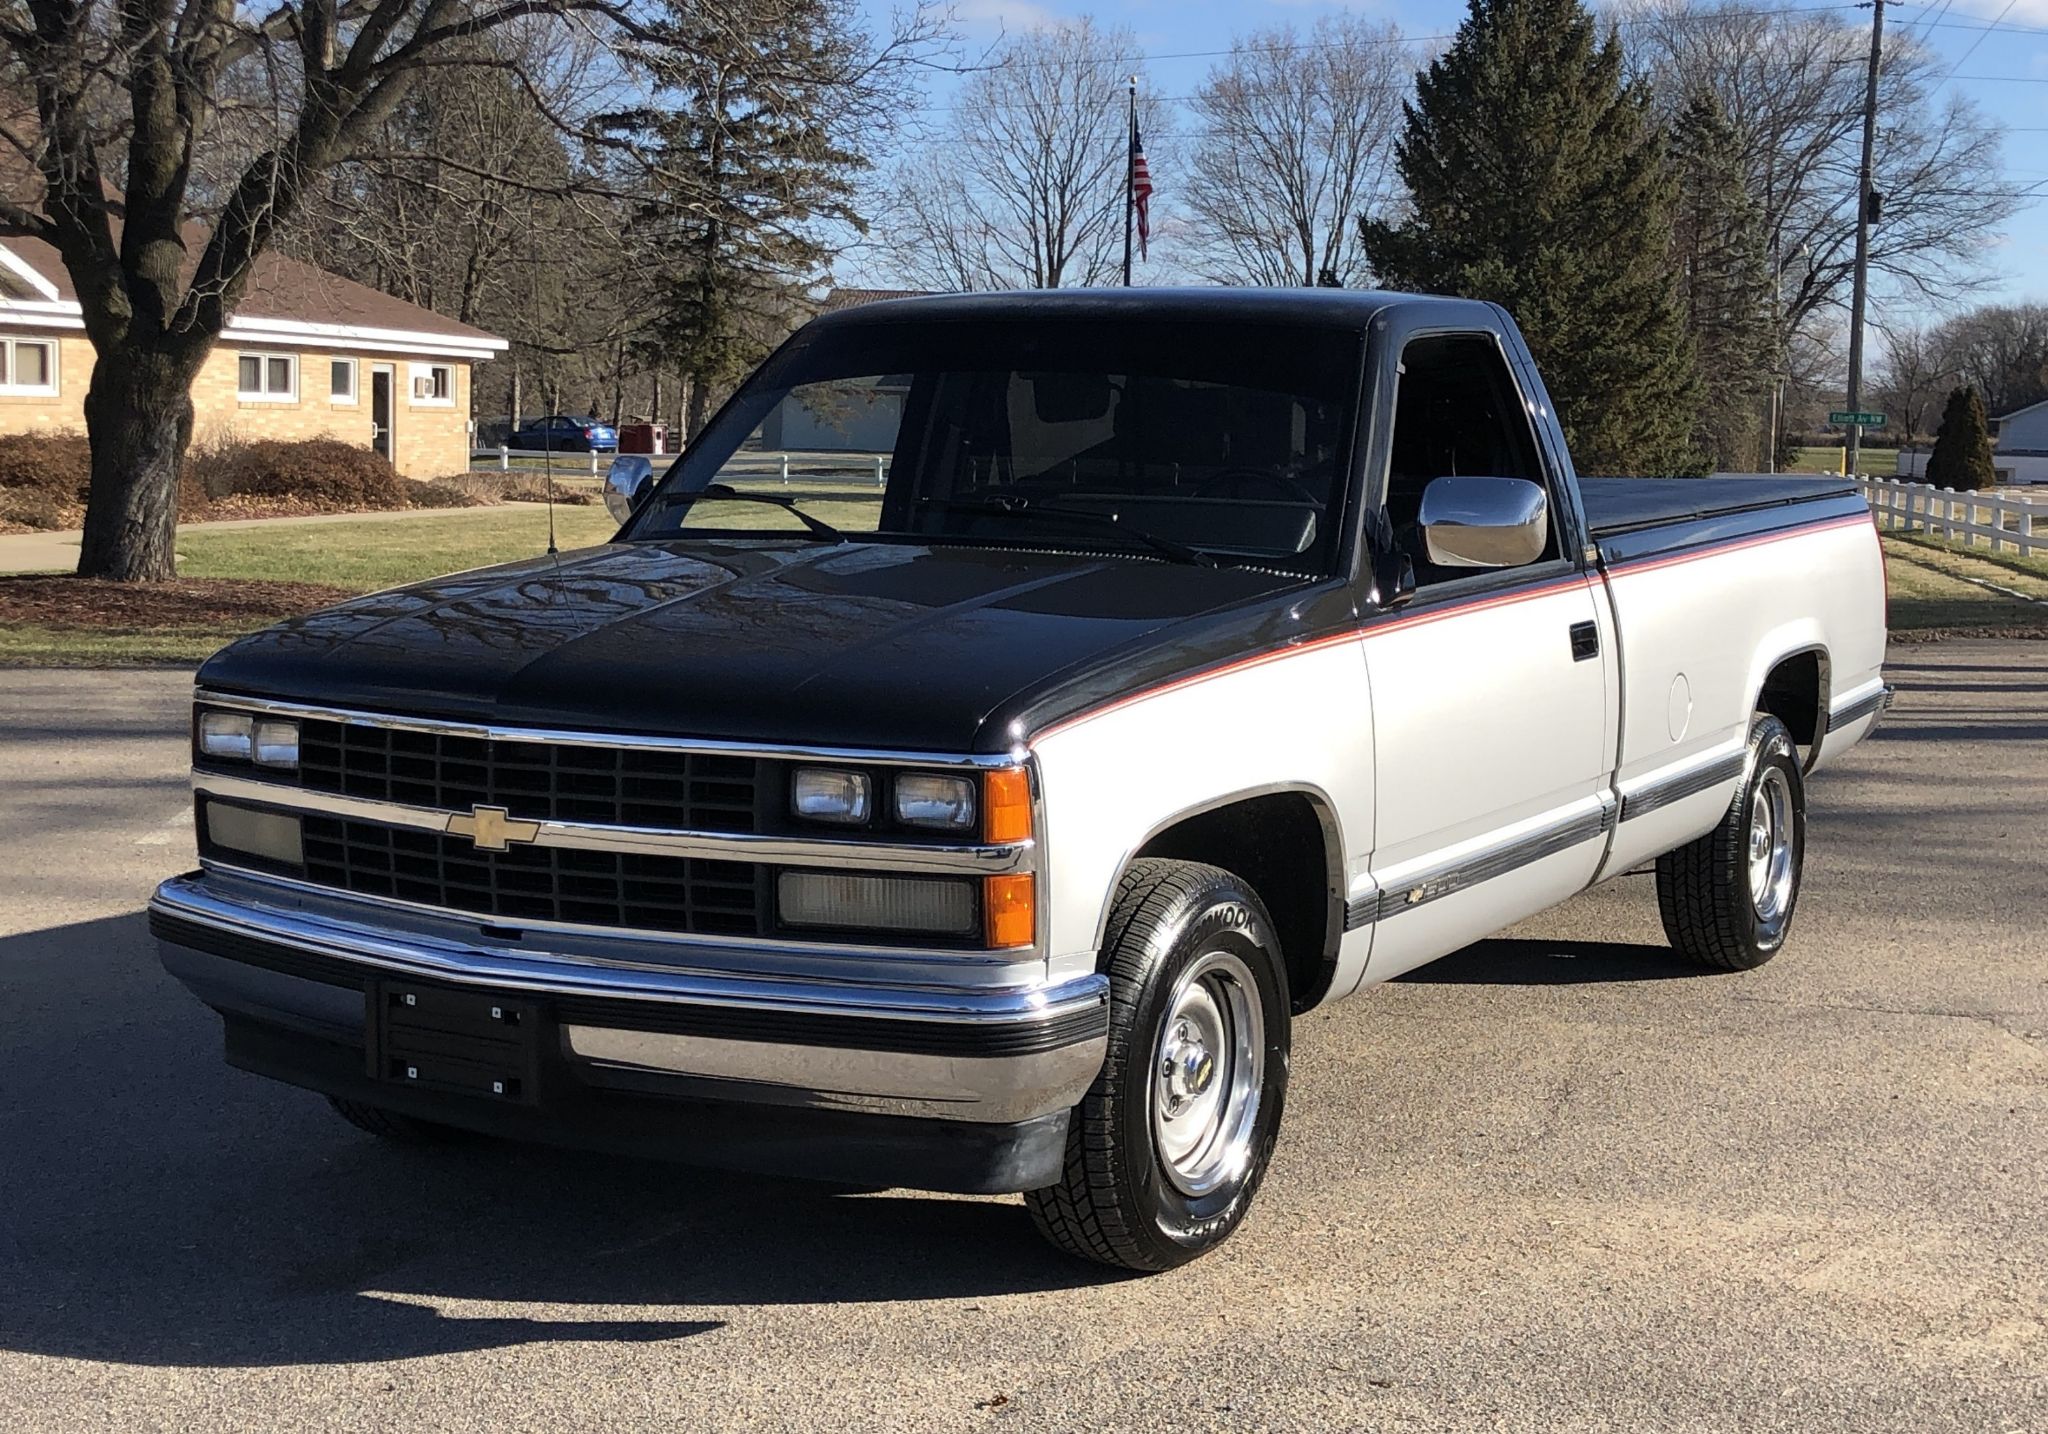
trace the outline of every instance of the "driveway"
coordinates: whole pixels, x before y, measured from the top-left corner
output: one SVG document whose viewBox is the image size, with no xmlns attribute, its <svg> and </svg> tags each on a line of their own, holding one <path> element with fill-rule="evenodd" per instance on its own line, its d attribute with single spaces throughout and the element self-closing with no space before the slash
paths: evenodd
<svg viewBox="0 0 2048 1434">
<path fill-rule="evenodd" d="M 1222 1252 L 1168 1276 L 1132 1280 L 1069 1262 L 1039 1245 L 1018 1202 L 825 1189 L 483 1143 L 432 1154 L 387 1147 L 342 1125 L 317 1098 L 225 1069 L 215 1019 L 160 972 L 137 910 L 155 878 L 191 864 L 182 782 L 185 678 L 175 674 L 9 673 L 0 685 L 0 1428 L 868 1429 L 1526 1429 L 2043 1430 L 2048 1417 L 2048 645 L 1954 643 L 1897 652 L 1901 700 L 1882 736 L 1813 788 L 1809 882 L 1789 949 L 1757 973 L 1698 976 L 1669 957 L 1647 877 L 1625 877 L 1509 934 L 1299 1024 L 1288 1122 L 1275 1169 L 1245 1229 Z"/>
</svg>

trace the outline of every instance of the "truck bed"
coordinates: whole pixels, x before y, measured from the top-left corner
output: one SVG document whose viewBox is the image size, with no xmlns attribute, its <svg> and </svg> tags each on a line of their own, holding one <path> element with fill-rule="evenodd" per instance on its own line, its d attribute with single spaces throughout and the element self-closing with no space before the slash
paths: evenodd
<svg viewBox="0 0 2048 1434">
<path fill-rule="evenodd" d="M 1793 477 L 1760 475 L 1719 475 L 1703 478 L 1580 478 L 1580 488 L 1589 530 L 1596 541 L 1662 526 L 1837 498 L 1860 496 L 1855 482 L 1843 477 Z"/>
</svg>

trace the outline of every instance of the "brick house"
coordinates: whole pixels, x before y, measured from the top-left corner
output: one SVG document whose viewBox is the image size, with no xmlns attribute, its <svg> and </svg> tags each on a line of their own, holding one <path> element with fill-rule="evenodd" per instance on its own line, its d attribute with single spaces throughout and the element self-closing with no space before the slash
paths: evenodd
<svg viewBox="0 0 2048 1434">
<path fill-rule="evenodd" d="M 406 476 L 427 478 L 467 471 L 472 423 L 471 366 L 505 351 L 504 339 L 279 254 L 259 257 L 244 297 L 194 384 L 195 443 L 224 437 L 288 439 L 329 437 L 377 448 Z M 83 405 L 94 361 L 70 278 L 53 247 L 38 239 L 0 235 L 0 434 L 53 429 L 84 430 Z"/>
</svg>

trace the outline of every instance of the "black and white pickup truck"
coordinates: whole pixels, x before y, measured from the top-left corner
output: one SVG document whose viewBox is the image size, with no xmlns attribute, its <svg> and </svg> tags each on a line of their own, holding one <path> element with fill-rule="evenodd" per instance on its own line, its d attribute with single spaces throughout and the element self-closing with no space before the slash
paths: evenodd
<svg viewBox="0 0 2048 1434">
<path fill-rule="evenodd" d="M 1869 733 L 1885 701 L 1882 559 L 1865 502 L 1836 480 L 1577 480 L 1539 375 L 1508 316 L 1481 302 L 1336 291 L 1115 291 L 902 300 L 819 318 L 772 356 L 664 476 L 621 458 L 610 480 L 620 531 L 609 544 L 374 594 L 239 640 L 200 670 L 192 739 L 201 870 L 164 882 L 150 909 L 165 966 L 223 1017 L 231 1064 L 327 1094 L 343 1116 L 378 1135 L 423 1141 L 455 1128 L 857 1183 L 1023 1194 L 1041 1231 L 1073 1254 L 1145 1270 L 1177 1265 L 1228 1237 L 1269 1166 L 1288 1082 L 1291 1017 L 1442 956 L 1600 881 L 1653 861 L 1663 922 L 1679 958 L 1735 969 L 1761 965 L 1783 945 L 1800 888 L 1804 779 Z"/>
</svg>

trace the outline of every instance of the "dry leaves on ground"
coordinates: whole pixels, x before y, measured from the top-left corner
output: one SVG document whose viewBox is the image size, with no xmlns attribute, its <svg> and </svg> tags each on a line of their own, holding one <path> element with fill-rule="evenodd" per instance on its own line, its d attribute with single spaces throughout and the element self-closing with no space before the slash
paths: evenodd
<svg viewBox="0 0 2048 1434">
<path fill-rule="evenodd" d="M 319 584 L 231 579 L 182 579 L 164 582 L 130 584 L 67 576 L 0 576 L 0 623 L 97 630 L 119 629 L 201 627 L 229 623 L 266 623 L 331 605 L 357 595 L 348 589 Z"/>
</svg>

